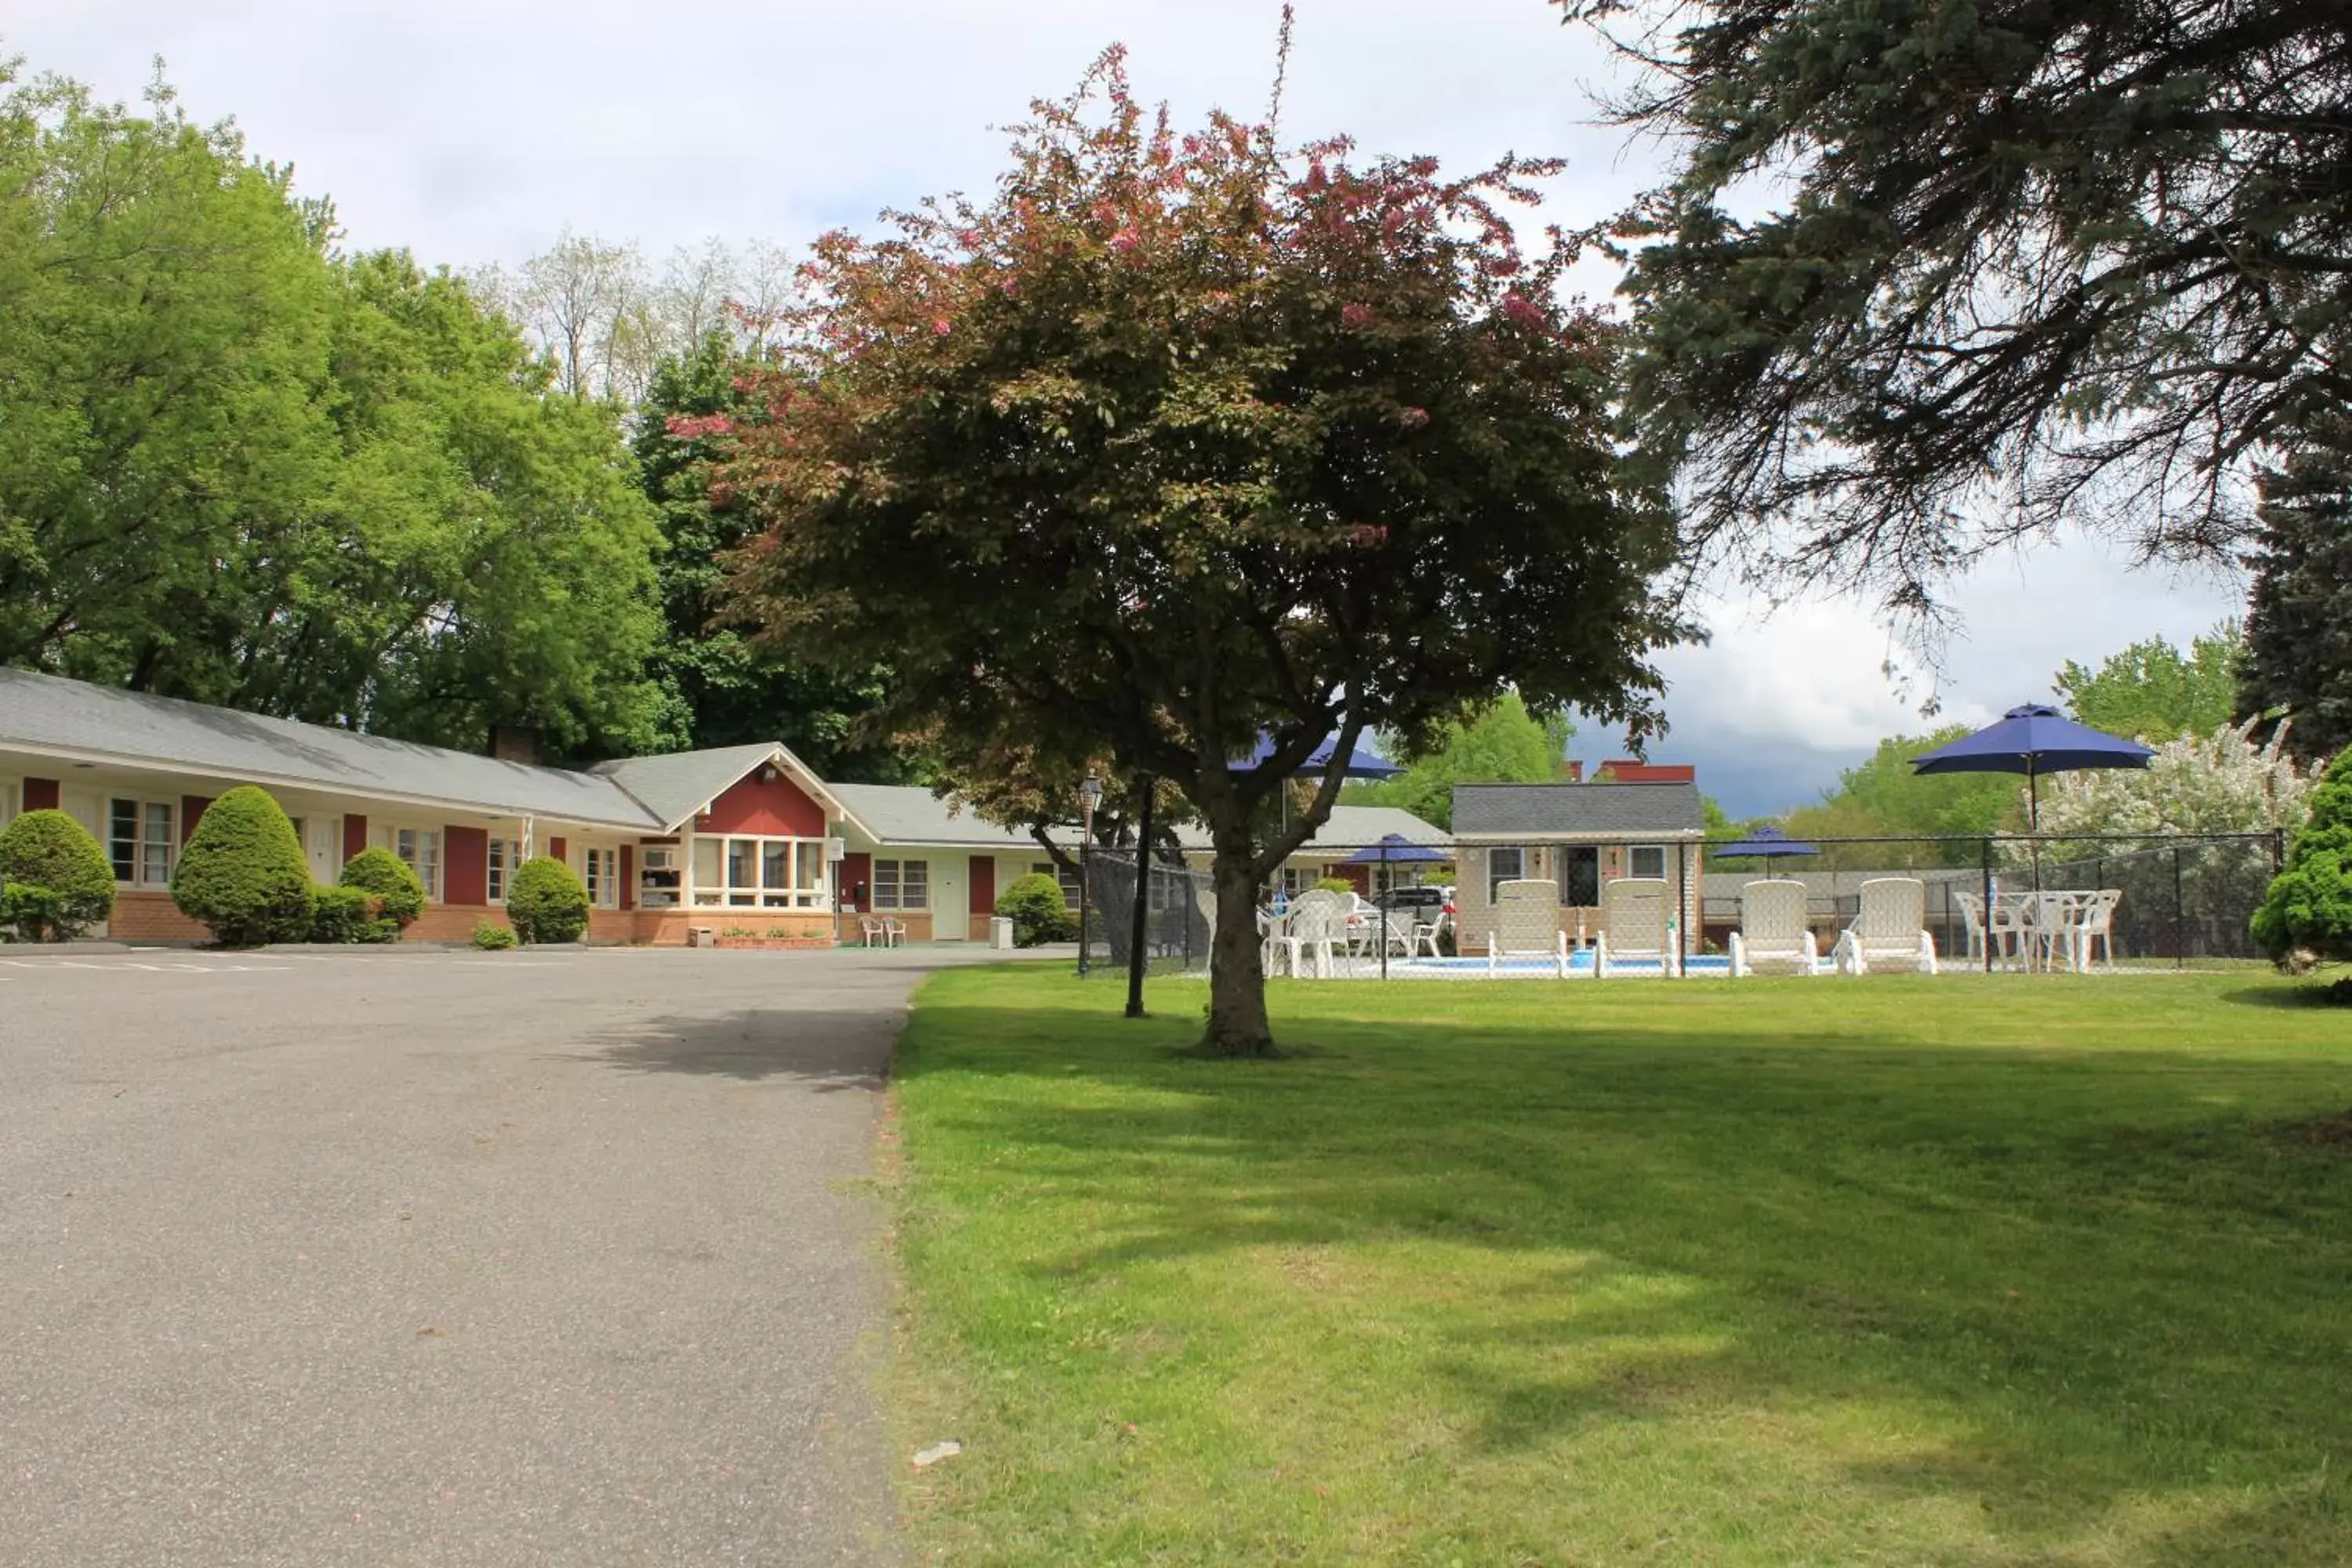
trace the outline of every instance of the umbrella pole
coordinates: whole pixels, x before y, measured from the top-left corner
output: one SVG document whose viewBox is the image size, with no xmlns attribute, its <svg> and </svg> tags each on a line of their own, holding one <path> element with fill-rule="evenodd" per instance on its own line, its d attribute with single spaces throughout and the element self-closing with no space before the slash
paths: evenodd
<svg viewBox="0 0 2352 1568">
<path fill-rule="evenodd" d="M 2037 894 L 2041 891 L 2038 804 L 2038 773 L 2033 757 L 2028 756 L 2028 770 L 2030 802 L 2030 821 L 2032 874 L 2032 889 Z"/>
</svg>

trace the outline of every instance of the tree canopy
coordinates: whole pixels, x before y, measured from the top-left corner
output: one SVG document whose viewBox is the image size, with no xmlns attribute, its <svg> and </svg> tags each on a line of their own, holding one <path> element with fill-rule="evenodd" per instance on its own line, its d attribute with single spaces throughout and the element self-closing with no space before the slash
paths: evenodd
<svg viewBox="0 0 2352 1568">
<path fill-rule="evenodd" d="M 646 492 L 659 509 L 660 548 L 656 564 L 664 631 L 649 667 L 665 695 L 665 721 L 680 747 L 711 747 L 779 740 L 829 780 L 898 783 L 914 772 L 904 751 L 858 727 L 879 708 L 888 687 L 886 666 L 840 674 L 785 658 L 776 647 L 756 646 L 750 627 L 727 621 L 723 607 L 724 561 L 756 529 L 752 513 L 730 486 L 712 482 L 724 431 L 751 406 L 740 386 L 751 364 L 732 335 L 713 329 L 688 353 L 664 360 L 653 370 L 632 437 Z"/>
<path fill-rule="evenodd" d="M 2074 720 L 2105 732 L 2154 743 L 2186 736 L 2210 736 L 2231 721 L 2237 700 L 2238 667 L 2245 646 L 2238 626 L 2226 624 L 2209 636 L 2194 638 L 2185 652 L 2160 637 L 2145 639 L 2105 658 L 2095 669 L 2069 659 L 2053 679 L 2053 688 Z"/>
<path fill-rule="evenodd" d="M 1644 68 L 1622 118 L 1676 150 L 1673 176 L 1622 220 L 1640 331 L 1627 390 L 1650 457 L 1684 476 L 1691 533 L 1764 577 L 1869 584 L 1899 608 L 1929 608 L 1938 581 L 1982 550 L 2069 521 L 2109 527 L 2149 553 L 2227 552 L 2242 526 L 2246 462 L 2314 411 L 2352 400 L 2352 14 L 2337 0 L 2189 0 L 2164 5 L 2011 0 L 1563 0 L 1569 18 L 1595 22 Z"/>
<path fill-rule="evenodd" d="M 143 690 L 460 746 L 481 745 L 493 724 L 536 727 L 561 750 L 634 749 L 652 741 L 657 707 L 642 668 L 659 623 L 650 605 L 654 521 L 609 409 L 546 394 L 547 372 L 509 324 L 447 274 L 425 274 L 401 252 L 341 256 L 327 205 L 294 197 L 288 169 L 251 160 L 233 127 L 194 125 L 159 84 L 142 116 L 47 77 L 23 84 L 0 68 L 0 660 Z"/>
<path fill-rule="evenodd" d="M 1511 686 L 1540 714 L 1573 706 L 1643 729 L 1654 721 L 1653 648 L 1682 631 L 1648 585 L 1672 557 L 1673 531 L 1656 496 L 1629 484 L 1610 438 L 1617 348 L 1604 323 L 1556 302 L 1566 249 L 1524 254 L 1501 212 L 1557 166 L 1511 160 L 1474 177 L 1442 180 L 1432 159 L 1358 159 L 1343 140 L 1284 153 L 1270 128 L 1220 115 L 1184 135 L 1133 100 L 1114 50 L 1070 100 L 1038 104 L 991 200 L 947 199 L 899 216 L 888 238 L 825 237 L 809 266 L 810 295 L 724 476 L 770 525 L 743 552 L 738 592 L 791 654 L 845 671 L 888 660 L 898 679 L 888 710 L 968 776 L 1023 746 L 1066 767 L 1093 756 L 1178 784 L 1211 830 L 1218 901 L 1209 1039 L 1226 1052 L 1269 1049 L 1255 921 L 1255 891 L 1338 796 L 1336 763 L 1287 831 L 1266 831 L 1261 807 L 1330 735 L 1343 755 L 1371 730 L 1422 749 Z M 1259 766 L 1234 768 L 1262 733 L 1274 744 Z"/>
<path fill-rule="evenodd" d="M 1393 779 L 1347 786 L 1342 798 L 1350 803 L 1402 808 L 1442 828 L 1451 829 L 1452 787 L 1466 783 L 1552 783 L 1560 781 L 1564 751 L 1574 729 L 1564 714 L 1537 719 L 1516 691 L 1506 691 L 1493 705 L 1465 720 L 1447 722 L 1431 749 L 1406 760 L 1405 771 Z"/>
<path fill-rule="evenodd" d="M 2352 747 L 2352 419 L 2315 420 L 2305 442 L 2262 479 L 2262 530 L 2250 563 L 2254 571 L 2237 710 L 2247 718 L 2284 714 L 2292 720 L 2288 744 L 2297 756 L 2316 763 Z"/>
</svg>

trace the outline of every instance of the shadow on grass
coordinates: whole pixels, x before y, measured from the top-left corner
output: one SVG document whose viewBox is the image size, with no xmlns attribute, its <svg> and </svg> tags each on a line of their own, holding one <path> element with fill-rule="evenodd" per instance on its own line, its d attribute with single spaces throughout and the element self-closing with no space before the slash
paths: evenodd
<svg viewBox="0 0 2352 1568">
<path fill-rule="evenodd" d="M 2132 1545 L 2129 1560 L 2162 1564 L 2352 1562 L 2352 1494 L 2329 1458 L 2352 1449 L 2352 1402 L 2339 1375 L 2340 1307 L 2352 1279 L 2352 1163 L 2330 1140 L 2287 1135 L 2319 1110 L 2352 1104 L 2352 1067 L 2339 1059 L 1935 1045 L 1846 1024 L 1799 1033 L 1587 1022 L 1570 1008 L 1525 1026 L 1312 1016 L 1284 1018 L 1286 1058 L 1242 1064 L 1200 1059 L 1180 1017 L 1135 1026 L 1063 1009 L 942 1003 L 922 1006 L 899 1062 L 918 1168 L 957 1183 L 955 1203 L 1051 1206 L 1074 1194 L 1113 1216 L 1091 1233 L 1058 1232 L 1003 1264 L 1065 1285 L 1142 1269 L 1288 1257 L 1339 1323 L 1406 1318 L 1444 1331 L 1417 1370 L 1453 1389 L 1476 1450 L 1534 1450 L 1590 1427 L 1701 1409 L 1792 1429 L 1842 1408 L 1924 1412 L 1933 1446 L 1843 1459 L 1842 1474 L 1891 1501 L 1968 1500 L 2004 1533 L 2045 1540 L 2102 1530 L 2112 1514 L 2180 1499 L 2177 1517 Z M 1393 1259 L 1427 1247 L 1486 1259 L 1425 1274 Z M 986 1151 L 986 1168 L 947 1173 L 953 1150 Z"/>
<path fill-rule="evenodd" d="M 2221 1000 L 2239 1005 L 2290 1010 L 2335 1008 L 2352 1010 L 2352 976 L 2327 982 L 2308 982 L 2297 984 L 2254 987 L 2221 994 Z"/>
</svg>

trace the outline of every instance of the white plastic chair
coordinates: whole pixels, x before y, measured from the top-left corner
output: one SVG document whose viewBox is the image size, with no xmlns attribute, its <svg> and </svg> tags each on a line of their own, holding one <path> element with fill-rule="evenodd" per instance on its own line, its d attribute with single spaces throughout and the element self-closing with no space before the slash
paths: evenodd
<svg viewBox="0 0 2352 1568">
<path fill-rule="evenodd" d="M 1276 939 L 1286 955 L 1290 974 L 1305 976 L 1307 958 L 1311 953 L 1315 976 L 1329 977 L 1339 964 L 1349 963 L 1345 908 L 1337 895 L 1321 889 L 1301 895 L 1294 903 L 1284 930 Z"/>
<path fill-rule="evenodd" d="M 2078 912 L 2074 933 L 2076 966 L 2080 972 L 2088 973 L 2093 966 L 2095 943 L 2105 943 L 2106 967 L 2111 970 L 2116 966 L 2113 942 L 2113 922 L 2123 895 L 2122 889 L 2108 889 L 2096 891 Z"/>
<path fill-rule="evenodd" d="M 1595 978 L 1606 977 L 1614 964 L 1654 962 L 1662 977 L 1677 975 L 1681 964 L 1669 936 L 1670 906 L 1667 883 L 1662 879 L 1615 879 L 1604 884 L 1601 894 L 1601 931 L 1593 945 Z"/>
<path fill-rule="evenodd" d="M 1807 889 L 1803 883 L 1789 879 L 1760 879 L 1744 884 L 1740 893 L 1740 927 L 1728 937 L 1730 973 L 1734 978 L 1750 975 L 1758 967 L 1788 968 L 1800 974 L 1811 975 L 1818 972 L 1818 943 L 1808 921 Z"/>
<path fill-rule="evenodd" d="M 1861 885 L 1857 917 L 1839 939 L 1832 954 L 1841 972 L 1864 974 L 1873 963 L 1907 964 L 1931 975 L 1938 972 L 1933 936 L 1926 928 L 1926 891 L 1924 883 L 1914 878 L 1877 878 Z"/>
</svg>

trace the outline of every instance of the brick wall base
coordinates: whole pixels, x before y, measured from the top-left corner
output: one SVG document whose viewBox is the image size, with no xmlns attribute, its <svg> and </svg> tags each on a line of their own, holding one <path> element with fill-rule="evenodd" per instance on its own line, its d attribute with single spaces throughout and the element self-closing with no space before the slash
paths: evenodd
<svg viewBox="0 0 2352 1568">
<path fill-rule="evenodd" d="M 117 941 L 206 942 L 212 937 L 207 928 L 179 911 L 167 892 L 118 892 L 106 933 Z"/>
</svg>

